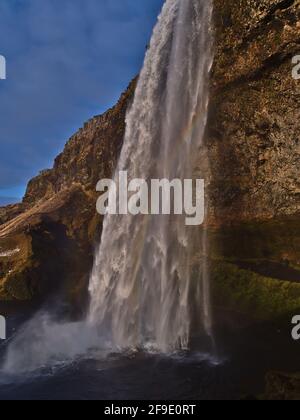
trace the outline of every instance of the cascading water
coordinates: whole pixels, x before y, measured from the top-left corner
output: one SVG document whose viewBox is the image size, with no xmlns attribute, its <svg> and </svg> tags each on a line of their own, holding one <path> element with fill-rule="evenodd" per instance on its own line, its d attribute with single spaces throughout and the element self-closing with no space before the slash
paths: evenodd
<svg viewBox="0 0 300 420">
<path fill-rule="evenodd" d="M 207 246 L 206 234 L 202 231 L 202 241 L 199 237 L 200 227 L 186 227 L 185 216 L 105 215 L 101 244 L 96 255 L 90 282 L 91 303 L 88 323 L 97 326 L 117 348 L 142 347 L 149 344 L 162 351 L 169 351 L 188 348 L 193 321 L 192 313 L 197 314 L 203 328 L 211 336 L 211 320 L 209 298 L 209 284 L 207 264 L 204 257 L 197 275 L 193 269 L 193 258 L 196 246 L 205 254 Z M 211 20 L 212 16 L 212 0 L 166 0 L 152 39 L 136 89 L 134 101 L 128 113 L 125 138 L 115 177 L 117 184 L 120 171 L 128 171 L 129 178 L 149 179 L 189 179 L 193 177 L 197 156 L 202 143 L 207 120 L 209 72 L 213 61 Z"/>
</svg>

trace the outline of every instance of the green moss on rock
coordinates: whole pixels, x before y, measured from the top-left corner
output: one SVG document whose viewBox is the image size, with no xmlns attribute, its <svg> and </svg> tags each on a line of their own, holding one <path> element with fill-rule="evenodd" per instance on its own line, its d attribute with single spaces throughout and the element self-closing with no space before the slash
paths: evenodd
<svg viewBox="0 0 300 420">
<path fill-rule="evenodd" d="M 249 315 L 251 314 L 254 318 L 267 320 L 278 318 L 287 314 L 300 310 L 300 283 L 294 283 L 275 279 L 262 276 L 249 270 L 241 269 L 237 266 L 230 263 L 213 260 L 211 270 L 213 295 L 214 303 L 219 306 L 226 307 Z"/>
</svg>

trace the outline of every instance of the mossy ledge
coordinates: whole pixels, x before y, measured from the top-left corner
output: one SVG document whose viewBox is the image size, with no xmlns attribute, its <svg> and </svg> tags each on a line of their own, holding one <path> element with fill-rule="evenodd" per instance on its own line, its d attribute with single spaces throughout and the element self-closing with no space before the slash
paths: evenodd
<svg viewBox="0 0 300 420">
<path fill-rule="evenodd" d="M 300 283 L 289 282 L 262 276 L 249 270 L 242 269 L 231 263 L 214 260 L 211 263 L 211 273 L 213 300 L 214 305 L 219 306 L 249 315 L 256 319 L 263 320 L 272 320 L 300 310 Z"/>
<path fill-rule="evenodd" d="M 241 223 L 210 230 L 209 236 L 210 240 L 211 276 L 214 304 L 223 308 L 240 312 L 256 319 L 265 320 L 276 319 L 291 313 L 300 313 L 300 227 L 299 216 L 289 216 L 265 221 Z"/>
</svg>

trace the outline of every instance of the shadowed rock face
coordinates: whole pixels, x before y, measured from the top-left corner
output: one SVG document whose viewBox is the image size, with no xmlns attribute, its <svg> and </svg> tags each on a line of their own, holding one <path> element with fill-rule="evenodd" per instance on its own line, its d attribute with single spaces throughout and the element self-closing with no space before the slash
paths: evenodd
<svg viewBox="0 0 300 420">
<path fill-rule="evenodd" d="M 300 308 L 300 253 L 299 249 L 300 227 L 297 216 L 300 211 L 300 183 L 299 179 L 300 151 L 300 82 L 292 78 L 292 56 L 300 53 L 300 0 L 240 0 L 215 0 L 216 56 L 212 73 L 210 114 L 208 123 L 206 156 L 210 164 L 203 168 L 203 155 L 199 152 L 199 173 L 206 176 L 210 200 L 209 223 L 210 227 L 213 288 L 216 302 L 249 313 L 256 307 L 258 316 L 264 318 L 282 315 L 282 289 L 287 295 L 285 310 Z M 50 291 L 62 291 L 75 302 L 84 295 L 92 262 L 94 244 L 100 238 L 101 218 L 95 213 L 96 196 L 95 187 L 99 179 L 111 177 L 123 142 L 126 110 L 133 97 L 136 81 L 133 81 L 116 106 L 103 115 L 92 119 L 69 140 L 63 153 L 56 159 L 53 169 L 45 171 L 30 182 L 22 204 L 0 209 L 0 255 L 19 246 L 20 250 L 17 254 L 0 257 L 0 298 L 24 300 L 37 296 L 47 296 Z M 270 295 L 270 306 L 264 309 Z"/>
</svg>

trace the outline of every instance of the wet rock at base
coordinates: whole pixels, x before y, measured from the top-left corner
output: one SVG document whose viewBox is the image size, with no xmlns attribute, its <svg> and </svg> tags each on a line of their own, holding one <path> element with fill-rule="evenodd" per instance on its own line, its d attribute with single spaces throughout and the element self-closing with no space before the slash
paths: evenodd
<svg viewBox="0 0 300 420">
<path fill-rule="evenodd" d="M 266 384 L 265 399 L 270 400 L 281 400 L 285 401 L 296 400 L 300 400 L 300 374 L 294 374 L 275 372 L 269 372 L 266 376 Z"/>
</svg>

